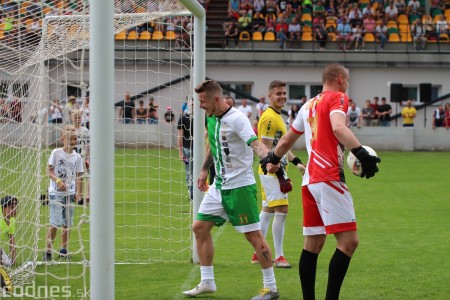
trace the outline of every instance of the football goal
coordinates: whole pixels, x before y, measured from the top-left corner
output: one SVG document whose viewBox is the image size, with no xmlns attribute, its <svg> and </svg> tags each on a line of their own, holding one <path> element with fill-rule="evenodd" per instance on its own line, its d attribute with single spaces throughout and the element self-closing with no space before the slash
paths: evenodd
<svg viewBox="0 0 450 300">
<path fill-rule="evenodd" d="M 193 87 L 204 78 L 204 10 L 196 0 L 157 0 L 113 1 L 56 0 L 52 1 L 16 1 L 5 4 L 0 32 L 0 198 L 17 198 L 17 205 L 12 210 L 8 201 L 3 202 L 3 219 L 9 231 L 1 233 L 1 250 L 11 261 L 0 261 L 3 276 L 1 294 L 25 298 L 56 299 L 65 297 L 114 299 L 114 264 L 142 264 L 195 261 L 191 229 L 192 217 L 196 207 L 190 199 L 184 163 L 179 156 L 177 122 L 186 107 L 185 103 L 194 96 Z M 82 200 L 67 204 L 74 212 L 67 249 L 69 257 L 61 255 L 61 228 L 57 229 L 56 238 L 49 243 L 46 232 L 51 225 L 49 187 L 50 179 L 47 173 L 48 160 L 52 150 L 61 146 L 61 129 L 66 126 L 87 127 L 89 134 L 81 139 L 85 143 Z M 200 117 L 193 123 L 194 133 L 203 137 L 203 122 Z M 197 174 L 201 164 L 191 161 Z M 193 157 L 200 157 L 203 150 L 197 149 Z"/>
</svg>

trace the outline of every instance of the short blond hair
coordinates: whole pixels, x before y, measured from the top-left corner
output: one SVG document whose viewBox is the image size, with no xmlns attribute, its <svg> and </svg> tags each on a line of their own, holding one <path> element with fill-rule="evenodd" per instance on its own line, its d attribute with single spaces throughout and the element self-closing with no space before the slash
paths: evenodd
<svg viewBox="0 0 450 300">
<path fill-rule="evenodd" d="M 73 109 L 71 112 L 71 117 L 75 116 L 76 115 L 80 115 L 81 117 L 82 113 L 80 109 Z"/>
<path fill-rule="evenodd" d="M 61 130 L 61 137 L 70 136 L 72 135 L 76 135 L 76 130 L 74 126 L 68 125 L 66 126 L 64 126 Z"/>
</svg>

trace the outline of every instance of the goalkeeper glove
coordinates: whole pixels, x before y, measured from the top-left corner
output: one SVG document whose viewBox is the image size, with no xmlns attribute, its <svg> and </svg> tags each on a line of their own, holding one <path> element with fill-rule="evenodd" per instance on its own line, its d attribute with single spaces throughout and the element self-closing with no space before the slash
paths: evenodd
<svg viewBox="0 0 450 300">
<path fill-rule="evenodd" d="M 281 158 L 281 157 L 276 156 L 273 151 L 271 151 L 267 154 L 268 155 L 260 160 L 261 167 L 265 175 L 266 173 L 267 175 L 267 165 L 268 163 L 277 164 L 280 162 Z"/>
<path fill-rule="evenodd" d="M 366 177 L 367 179 L 376 175 L 374 174 L 379 171 L 379 170 L 376 164 L 381 162 L 381 159 L 378 157 L 370 155 L 368 151 L 361 146 L 354 148 L 350 151 L 354 154 L 361 164 L 362 172 L 360 176 L 361 178 Z"/>
<path fill-rule="evenodd" d="M 276 175 L 280 185 L 280 191 L 283 193 L 289 193 L 291 190 L 292 192 L 292 184 L 290 179 L 285 175 L 283 170 L 281 169 L 279 169 L 276 173 Z"/>
<path fill-rule="evenodd" d="M 295 157 L 291 162 L 299 171 L 301 175 L 305 175 L 304 174 L 306 170 L 306 169 L 305 165 L 303 165 L 300 159 L 301 158 Z"/>
</svg>

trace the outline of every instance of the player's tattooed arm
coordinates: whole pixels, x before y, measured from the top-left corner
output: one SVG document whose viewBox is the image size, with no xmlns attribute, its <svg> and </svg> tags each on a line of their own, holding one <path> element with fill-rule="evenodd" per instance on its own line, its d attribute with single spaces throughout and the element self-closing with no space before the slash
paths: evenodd
<svg viewBox="0 0 450 300">
<path fill-rule="evenodd" d="M 258 157 L 261 159 L 267 155 L 269 151 L 269 150 L 262 142 L 258 140 L 255 140 L 251 142 L 250 145 Z"/>
<path fill-rule="evenodd" d="M 209 170 L 213 163 L 213 158 L 209 147 L 207 150 L 206 157 L 203 164 L 202 169 L 202 171 L 209 171 Z"/>
</svg>

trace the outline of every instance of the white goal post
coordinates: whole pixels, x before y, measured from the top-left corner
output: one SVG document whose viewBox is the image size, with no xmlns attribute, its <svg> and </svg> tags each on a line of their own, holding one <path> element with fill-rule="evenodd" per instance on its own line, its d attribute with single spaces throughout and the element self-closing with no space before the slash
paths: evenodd
<svg viewBox="0 0 450 300">
<path fill-rule="evenodd" d="M 114 299 L 114 202 L 110 200 L 114 198 L 114 133 L 113 118 L 114 112 L 112 106 L 102 106 L 102 103 L 107 103 L 113 97 L 114 85 L 114 46 L 113 42 L 114 6 L 113 1 L 91 1 L 90 14 L 91 18 L 90 29 L 90 42 L 92 69 L 90 76 L 92 98 L 97 99 L 92 104 L 91 118 L 104 121 L 92 124 L 91 166 L 92 170 L 91 181 L 91 196 L 97 200 L 92 203 L 91 212 L 91 299 Z M 205 79 L 205 35 L 206 29 L 205 12 L 202 6 L 195 0 L 179 0 L 194 16 L 194 77 L 193 82 L 194 86 Z M 199 174 L 201 159 L 204 155 L 204 147 L 194 147 L 194 174 Z M 203 117 L 196 117 L 194 121 L 194 137 L 204 137 Z M 200 191 L 194 187 L 194 216 L 198 208 L 198 202 L 201 196 Z M 203 116 L 198 104 L 198 98 L 194 95 L 194 115 Z M 194 263 L 198 260 L 194 246 Z M 163 3 L 171 1 L 159 1 Z"/>
</svg>

